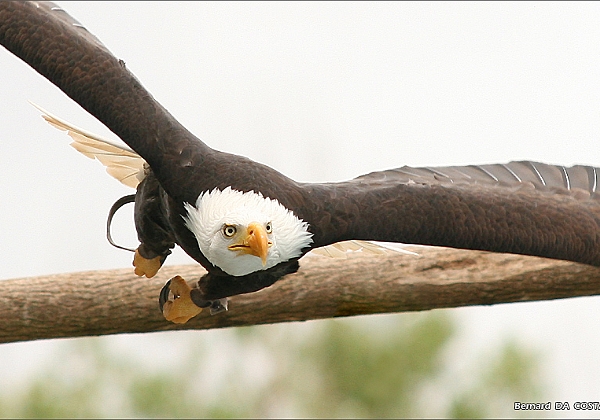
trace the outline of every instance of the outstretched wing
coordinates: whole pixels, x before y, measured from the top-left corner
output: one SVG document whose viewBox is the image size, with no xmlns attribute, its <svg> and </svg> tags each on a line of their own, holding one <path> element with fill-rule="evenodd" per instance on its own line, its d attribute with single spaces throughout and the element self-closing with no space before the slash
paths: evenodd
<svg viewBox="0 0 600 420">
<path fill-rule="evenodd" d="M 304 184 L 305 195 L 311 197 L 310 208 L 298 207 L 295 211 L 310 224 L 315 247 L 350 239 L 419 244 L 526 254 L 582 262 L 600 266 L 600 198 L 598 180 L 600 169 L 588 166 L 567 167 L 526 161 L 503 164 L 456 167 L 418 168 L 406 167 L 367 174 L 346 182 L 335 184 Z"/>
<path fill-rule="evenodd" d="M 529 161 L 520 161 L 501 164 L 417 168 L 405 166 L 400 168 L 371 173 L 356 178 L 350 182 L 373 184 L 394 182 L 395 183 L 409 183 L 459 185 L 492 185 L 504 187 L 511 187 L 534 188 L 541 192 L 549 192 L 577 196 L 581 198 L 587 198 L 600 199 L 595 195 L 600 187 L 599 182 L 599 175 L 600 169 L 594 167 L 578 165 L 571 167 L 552 165 Z"/>
<path fill-rule="evenodd" d="M 279 182 L 288 183 L 293 182 L 275 170 L 242 157 L 213 150 L 183 127 L 168 111 L 164 109 L 127 69 L 124 61 L 117 58 L 78 22 L 59 7 L 50 2 L 0 2 L 0 43 L 50 81 L 106 126 L 146 161 L 162 187 L 174 201 L 194 203 L 201 192 L 218 188 L 222 189 L 228 186 L 242 191 L 257 190 L 270 197 L 278 198 Z"/>
<path fill-rule="evenodd" d="M 189 179 L 187 163 L 200 161 L 209 148 L 189 132 L 165 110 L 127 69 L 124 62 L 114 57 L 102 43 L 79 23 L 58 6 L 49 2 L 0 2 L 0 43 L 49 80 L 105 125 L 145 160 L 153 169 L 161 184 L 172 196 L 186 195 L 180 198 L 192 202 L 198 195 L 198 191 L 182 188 L 181 183 Z"/>
<path fill-rule="evenodd" d="M 147 165 L 143 158 L 126 146 L 115 145 L 112 141 L 101 137 L 75 126 L 45 110 L 36 104 L 32 103 L 38 110 L 42 112 L 42 116 L 49 124 L 58 129 L 66 132 L 74 140 L 70 145 L 85 156 L 92 159 L 96 159 L 102 163 L 106 168 L 107 173 L 125 185 L 134 188 L 144 179 L 147 169 Z"/>
</svg>

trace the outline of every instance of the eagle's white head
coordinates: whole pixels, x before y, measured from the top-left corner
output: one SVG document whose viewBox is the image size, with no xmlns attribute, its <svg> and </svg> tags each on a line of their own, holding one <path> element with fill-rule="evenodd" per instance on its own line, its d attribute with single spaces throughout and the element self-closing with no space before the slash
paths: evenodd
<svg viewBox="0 0 600 420">
<path fill-rule="evenodd" d="M 308 224 L 300 219 L 276 200 L 270 199 L 252 191 L 243 193 L 228 187 L 223 190 L 216 189 L 202 193 L 198 198 L 195 206 L 185 203 L 187 214 L 184 218 L 186 225 L 195 236 L 202 253 L 211 263 L 230 275 L 241 276 L 257 271 L 267 269 L 301 255 L 301 250 L 312 243 L 312 235 L 308 230 Z"/>
</svg>

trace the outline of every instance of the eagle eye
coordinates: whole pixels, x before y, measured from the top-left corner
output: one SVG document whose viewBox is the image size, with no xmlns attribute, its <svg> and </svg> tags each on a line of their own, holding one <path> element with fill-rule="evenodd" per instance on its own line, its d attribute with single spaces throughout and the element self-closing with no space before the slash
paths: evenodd
<svg viewBox="0 0 600 420">
<path fill-rule="evenodd" d="M 222 231 L 225 237 L 230 238 L 234 236 L 236 234 L 237 230 L 235 226 L 226 224 L 226 225 L 223 226 Z"/>
<path fill-rule="evenodd" d="M 273 230 L 272 227 L 272 223 L 270 222 L 268 222 L 265 227 L 266 232 L 267 234 L 271 234 Z"/>
</svg>

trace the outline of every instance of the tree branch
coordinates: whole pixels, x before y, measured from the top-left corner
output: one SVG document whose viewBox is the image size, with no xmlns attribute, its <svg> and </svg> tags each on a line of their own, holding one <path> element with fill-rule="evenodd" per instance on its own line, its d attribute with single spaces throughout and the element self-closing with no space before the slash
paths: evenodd
<svg viewBox="0 0 600 420">
<path fill-rule="evenodd" d="M 200 266 L 166 266 L 153 279 L 139 278 L 129 269 L 74 273 L 0 281 L 0 343 L 41 339 L 185 329 L 207 329 L 368 314 L 424 310 L 438 308 L 553 299 L 600 294 L 600 269 L 582 264 L 531 257 L 449 249 L 418 247 L 419 257 L 394 253 L 381 256 L 354 254 L 347 259 L 331 259 L 310 255 L 302 259 L 300 271 L 281 280 L 272 286 L 255 293 L 231 297 L 228 312 L 212 316 L 206 311 L 182 326 L 165 321 L 158 309 L 158 294 L 167 279 L 178 274 L 189 281 L 197 278 L 204 272 Z"/>
</svg>

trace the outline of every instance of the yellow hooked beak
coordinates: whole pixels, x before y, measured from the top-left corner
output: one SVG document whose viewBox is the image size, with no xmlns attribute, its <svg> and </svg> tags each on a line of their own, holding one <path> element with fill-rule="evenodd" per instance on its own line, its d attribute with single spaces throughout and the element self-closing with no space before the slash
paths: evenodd
<svg viewBox="0 0 600 420">
<path fill-rule="evenodd" d="M 258 223 L 250 223 L 245 232 L 240 235 L 239 241 L 229 246 L 228 249 L 239 252 L 243 254 L 249 254 L 261 258 L 263 266 L 265 266 L 267 261 L 268 251 L 272 244 L 268 237 L 265 227 Z"/>
</svg>

